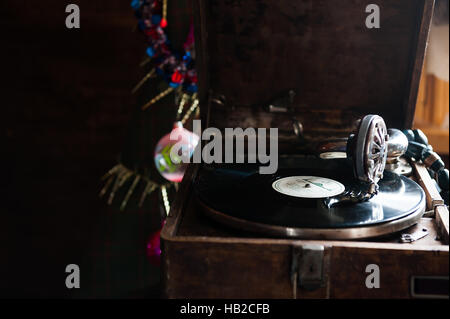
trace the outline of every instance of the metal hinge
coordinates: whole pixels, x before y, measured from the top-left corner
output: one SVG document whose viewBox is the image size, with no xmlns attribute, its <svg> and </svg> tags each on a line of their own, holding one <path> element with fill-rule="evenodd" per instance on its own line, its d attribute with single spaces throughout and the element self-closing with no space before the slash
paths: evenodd
<svg viewBox="0 0 450 319">
<path fill-rule="evenodd" d="M 291 272 L 291 279 L 293 290 L 293 295 L 296 299 L 297 292 L 297 288 L 300 288 L 308 290 L 314 290 L 325 286 L 324 273 L 324 245 L 308 245 L 298 246 L 294 245 L 292 253 Z"/>
</svg>

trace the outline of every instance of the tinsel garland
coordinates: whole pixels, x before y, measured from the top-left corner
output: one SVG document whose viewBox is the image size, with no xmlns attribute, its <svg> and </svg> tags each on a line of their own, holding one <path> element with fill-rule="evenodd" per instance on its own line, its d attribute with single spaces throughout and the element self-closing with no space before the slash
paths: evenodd
<svg viewBox="0 0 450 319">
<path fill-rule="evenodd" d="M 194 94 L 198 88 L 197 84 L 198 80 L 195 68 L 194 35 L 193 25 L 191 24 L 182 52 L 176 52 L 171 46 L 165 31 L 167 24 L 167 0 L 133 0 L 131 5 L 138 20 L 138 27 L 144 36 L 147 45 L 146 52 L 147 58 L 144 64 L 151 63 L 152 67 L 149 72 L 138 84 L 133 90 L 135 93 L 145 81 L 155 74 L 159 76 L 168 83 L 168 88 L 142 106 L 143 111 L 151 105 L 172 92 L 176 89 L 182 94 Z"/>
<path fill-rule="evenodd" d="M 168 24 L 167 17 L 167 0 L 132 0 L 131 5 L 138 20 L 137 25 L 139 30 L 143 35 L 147 45 L 146 50 L 147 57 L 139 66 L 151 65 L 149 72 L 136 84 L 131 93 L 136 93 L 148 79 L 159 77 L 168 84 L 168 88 L 149 100 L 140 109 L 145 110 L 158 101 L 173 92 L 177 93 L 175 100 L 178 106 L 175 120 L 183 124 L 194 114 L 198 114 L 197 83 L 197 74 L 195 69 L 194 34 L 193 25 L 191 24 L 181 52 L 172 49 L 165 30 Z M 160 191 L 164 209 L 167 215 L 170 209 L 170 204 L 167 189 L 172 188 L 177 191 L 178 184 L 172 182 L 158 183 L 136 170 L 129 169 L 120 162 L 108 171 L 102 179 L 105 183 L 98 196 L 105 197 L 108 192 L 107 203 L 112 204 L 119 190 L 127 184 L 128 188 L 120 202 L 120 210 L 125 210 L 131 197 L 138 189 L 143 190 L 139 196 L 138 207 L 142 207 L 150 194 L 155 191 Z M 138 185 L 144 183 L 145 185 Z"/>
</svg>

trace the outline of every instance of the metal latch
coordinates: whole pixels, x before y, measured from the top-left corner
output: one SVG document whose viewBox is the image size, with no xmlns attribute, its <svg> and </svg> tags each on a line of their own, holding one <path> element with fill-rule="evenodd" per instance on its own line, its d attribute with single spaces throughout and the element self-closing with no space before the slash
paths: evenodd
<svg viewBox="0 0 450 319">
<path fill-rule="evenodd" d="M 297 292 L 297 287 L 309 290 L 314 290 L 324 286 L 324 245 L 304 245 L 302 246 L 293 246 L 291 269 L 291 278 L 294 298 L 296 298 Z"/>
<path fill-rule="evenodd" d="M 400 242 L 405 243 L 410 243 L 420 239 L 428 235 L 429 233 L 427 229 L 427 228 L 422 227 L 421 229 L 412 233 L 405 233 L 401 234 L 400 241 Z"/>
</svg>

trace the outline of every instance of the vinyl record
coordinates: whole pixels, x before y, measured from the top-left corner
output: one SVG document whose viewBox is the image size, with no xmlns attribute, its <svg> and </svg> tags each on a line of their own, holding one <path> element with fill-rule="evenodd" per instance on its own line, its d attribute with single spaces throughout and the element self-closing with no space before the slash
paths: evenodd
<svg viewBox="0 0 450 319">
<path fill-rule="evenodd" d="M 316 159 L 303 161 L 302 165 L 295 168 L 279 168 L 276 174 L 264 175 L 258 173 L 258 167 L 250 165 L 236 165 L 209 167 L 202 168 L 195 182 L 195 190 L 200 204 L 208 215 L 221 222 L 243 230 L 254 231 L 276 236 L 307 238 L 349 239 L 374 237 L 388 234 L 408 227 L 416 223 L 425 210 L 425 195 L 420 186 L 410 179 L 387 172 L 379 183 L 379 193 L 367 202 L 341 204 L 330 207 L 325 204 L 327 198 L 337 196 L 345 190 L 356 186 L 348 160 L 324 160 Z"/>
</svg>

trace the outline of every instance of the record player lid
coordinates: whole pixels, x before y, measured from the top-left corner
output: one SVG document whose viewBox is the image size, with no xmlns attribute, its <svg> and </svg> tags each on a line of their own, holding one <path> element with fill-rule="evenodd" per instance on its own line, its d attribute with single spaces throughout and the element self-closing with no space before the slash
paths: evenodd
<svg viewBox="0 0 450 319">
<path fill-rule="evenodd" d="M 295 112 L 307 131 L 349 131 L 354 119 L 370 113 L 382 115 L 389 127 L 411 127 L 433 4 L 433 0 L 380 0 L 376 2 L 380 10 L 380 28 L 367 28 L 366 23 L 368 2 L 349 0 L 305 0 L 301 1 L 281 0 L 277 1 L 261 0 L 238 1 L 218 0 L 214 1 L 196 0 L 196 49 L 201 101 L 207 101 L 207 92 L 225 96 L 227 104 L 223 105 L 211 104 L 208 117 L 210 125 L 217 127 L 276 127 L 290 129 L 290 114 L 272 114 L 263 109 L 272 99 L 293 89 L 296 93 L 294 101 Z"/>
</svg>

